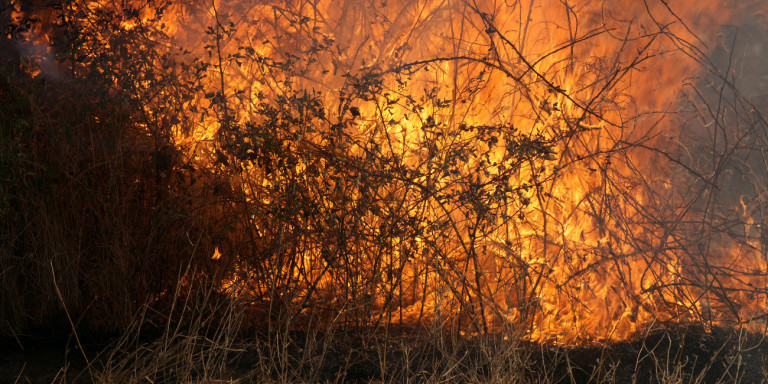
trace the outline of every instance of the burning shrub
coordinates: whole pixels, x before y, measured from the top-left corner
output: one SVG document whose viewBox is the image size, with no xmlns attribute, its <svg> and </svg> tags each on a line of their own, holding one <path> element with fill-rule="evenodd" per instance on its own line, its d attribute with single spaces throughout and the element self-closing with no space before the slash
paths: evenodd
<svg viewBox="0 0 768 384">
<path fill-rule="evenodd" d="M 688 132 L 665 112 L 681 106 L 678 85 L 702 66 L 699 35 L 683 22 L 686 17 L 727 14 L 695 7 L 674 11 L 665 2 L 637 4 L 611 0 L 600 11 L 592 2 L 503 5 L 459 1 L 431 2 L 392 1 L 385 7 L 366 2 L 183 3 L 151 2 L 138 7 L 63 1 L 47 36 L 64 48 L 60 57 L 75 80 L 92 80 L 126 118 L 102 117 L 76 129 L 73 168 L 62 171 L 65 189 L 92 208 L 78 227 L 86 234 L 67 249 L 98 249 L 87 272 L 98 269 L 111 254 L 134 286 L 107 288 L 132 299 L 162 300 L 178 270 L 190 259 L 200 273 L 226 273 L 218 291 L 252 304 L 256 320 L 282 330 L 321 325 L 386 326 L 395 323 L 422 324 L 472 334 L 512 329 L 525 339 L 569 343 L 628 338 L 648 323 L 693 320 L 744 324 L 765 314 L 765 268 L 753 218 L 737 222 L 745 229 L 727 230 L 724 204 L 708 191 L 739 144 L 709 143 L 717 159 L 714 168 L 679 154 L 694 144 L 677 141 Z M 757 118 L 740 139 L 760 136 L 765 124 Z M 735 268 L 726 260 L 731 253 L 750 268 Z"/>
</svg>

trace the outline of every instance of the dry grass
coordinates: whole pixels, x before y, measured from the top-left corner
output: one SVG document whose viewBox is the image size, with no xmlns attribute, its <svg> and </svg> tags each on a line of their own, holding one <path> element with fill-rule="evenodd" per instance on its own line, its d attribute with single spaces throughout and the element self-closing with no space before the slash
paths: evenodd
<svg viewBox="0 0 768 384">
<path fill-rule="evenodd" d="M 381 335 L 364 334 L 356 338 L 346 334 L 308 336 L 297 333 L 289 340 L 279 338 L 252 340 L 235 348 L 226 341 L 202 340 L 187 334 L 164 335 L 154 341 L 130 348 L 124 343 L 103 357 L 103 366 L 93 377 L 97 383 L 120 382 L 132 383 L 165 382 L 203 383 L 212 382 L 245 383 L 337 383 L 348 382 L 371 383 L 709 383 L 751 383 L 766 380 L 759 356 L 765 353 L 766 347 L 762 347 L 751 355 L 739 347 L 740 342 L 754 342 L 754 337 L 721 331 L 716 340 L 711 334 L 691 329 L 685 331 L 670 329 L 636 342 L 585 348 L 542 346 L 488 336 L 456 340 L 446 340 L 439 336 L 414 331 L 392 338 L 387 345 Z"/>
<path fill-rule="evenodd" d="M 227 365 L 232 355 L 243 351 L 235 347 L 237 333 L 240 327 L 241 308 L 232 302 L 218 302 L 213 299 L 211 290 L 200 290 L 193 288 L 192 293 L 183 296 L 179 296 L 179 287 L 160 335 L 149 339 L 141 333 L 148 320 L 146 311 L 150 309 L 146 305 L 123 336 L 116 341 L 98 357 L 97 368 L 93 366 L 92 381 L 100 383 L 142 383 L 177 382 L 192 383 L 229 382 L 221 378 L 228 376 Z M 193 285 L 201 284 L 194 281 Z"/>
</svg>

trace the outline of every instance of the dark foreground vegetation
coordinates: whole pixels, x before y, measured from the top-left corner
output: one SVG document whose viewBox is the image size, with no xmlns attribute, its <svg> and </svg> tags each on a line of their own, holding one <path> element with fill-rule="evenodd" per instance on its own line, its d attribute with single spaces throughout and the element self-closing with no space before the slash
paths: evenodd
<svg viewBox="0 0 768 384">
<path fill-rule="evenodd" d="M 393 329 L 387 335 L 368 330 L 345 330 L 340 333 L 317 332 L 310 334 L 297 332 L 276 336 L 238 336 L 231 340 L 208 340 L 199 335 L 212 331 L 198 329 L 125 336 L 118 339 L 81 339 L 83 351 L 74 340 L 72 332 L 51 338 L 22 337 L 16 340 L 5 340 L 0 358 L 0 382 L 27 383 L 266 383 L 393 383 L 414 382 L 437 383 L 761 383 L 768 380 L 768 350 L 763 336 L 736 332 L 731 329 L 706 330 L 696 327 L 660 326 L 635 340 L 590 347 L 556 347 L 505 340 L 498 336 L 488 335 L 468 339 L 417 329 Z"/>
<path fill-rule="evenodd" d="M 558 131 L 544 115 L 560 111 L 557 105 L 531 97 L 542 80 L 530 81 L 531 67 L 518 80 L 519 104 L 533 104 L 534 122 L 556 133 L 531 134 L 498 120 L 486 125 L 443 120 L 456 101 L 441 99 L 437 87 L 418 100 L 394 101 L 387 80 L 404 85 L 430 62 L 409 63 L 341 75 L 339 106 L 293 84 L 323 69 L 313 67 L 339 49 L 320 29 L 305 29 L 303 16 L 284 14 L 286 41 L 312 30 L 312 43 L 293 53 L 262 57 L 247 45 L 222 55 L 227 39 L 238 34 L 234 25 L 216 24 L 205 33 L 207 58 L 174 57 L 161 49 L 164 35 L 130 7 L 90 13 L 79 1 L 61 1 L 14 19 L 8 8 L 1 9 L 0 79 L 0 382 L 73 383 L 423 382 L 556 383 L 751 383 L 768 381 L 768 348 L 762 334 L 745 332 L 740 326 L 762 324 L 758 309 L 748 318 L 734 297 L 742 294 L 759 301 L 767 289 L 754 285 L 719 286 L 729 273 L 761 277 L 763 270 L 719 265 L 709 258 L 710 237 L 754 239 L 754 234 L 720 211 L 704 191 L 688 208 L 703 210 L 706 220 L 665 222 L 666 206 L 633 208 L 636 218 L 611 214 L 635 195 L 616 184 L 610 194 L 585 196 L 611 241 L 626 242 L 638 222 L 662 231 L 666 244 L 639 241 L 623 255 L 618 245 L 595 262 L 573 267 L 554 293 L 578 306 L 575 282 L 584 275 L 632 271 L 632 256 L 649 252 L 662 265 L 672 252 L 683 252 L 690 271 L 669 270 L 675 279 L 644 286 L 672 321 L 643 327 L 626 342 L 583 336 L 567 347 L 557 338 L 533 343 L 528 332 L 544 316 L 540 305 L 551 265 L 511 260 L 519 244 L 508 240 L 493 257 L 484 254 L 495 230 L 515 220 L 521 229 L 537 212 L 531 207 L 553 198 L 543 189 L 573 168 L 616 178 L 631 176 L 611 170 L 612 164 L 631 163 L 630 151 L 648 151 L 667 160 L 675 154 L 647 148 L 652 138 L 627 136 L 619 144 L 584 154 L 567 145 L 589 136 L 602 117 L 594 104 L 609 104 L 622 95 L 613 81 L 638 69 L 635 62 L 595 81 L 597 96 L 584 102 L 545 80 L 543 91 L 585 106 L 573 125 Z M 763 118 L 731 88 L 735 102 L 723 107 L 751 129 L 732 146 L 712 145 L 718 168 L 710 174 L 699 173 L 700 159 L 674 158 L 677 169 L 701 185 L 717 184 L 744 152 L 761 153 Z M 416 126 L 425 138 L 420 149 L 398 146 L 382 126 L 405 129 L 381 110 L 375 122 L 361 123 L 361 105 L 380 101 L 423 114 Z M 225 68 L 251 63 L 261 82 L 280 90 L 244 101 L 246 91 L 225 76 Z M 467 9 L 480 20 L 492 47 L 514 47 L 478 9 Z M 508 62 L 473 57 L 440 59 L 453 63 L 465 59 L 513 78 Z M 192 143 L 178 139 L 211 120 L 219 127 L 215 135 Z M 492 148 L 503 139 L 505 168 L 491 176 Z M 510 275 L 494 286 L 485 280 L 500 259 Z M 424 309 L 437 292 L 446 299 L 429 313 Z M 46 31 L 50 46 L 41 48 L 32 31 Z M 518 310 L 516 321 L 503 322 L 501 313 Z M 623 277 L 615 292 L 633 287 L 631 279 Z M 634 317 L 644 305 L 624 300 Z M 576 254 L 583 249 L 564 242 L 557 245 Z M 626 227 L 606 224 L 620 216 Z M 472 83 L 464 101 L 472 105 Z M 250 121 L 237 115 L 249 107 Z M 483 69 L 478 81 L 492 82 Z M 721 316 L 736 326 L 720 326 Z M 740 201 L 726 192 L 723 201 Z M 547 250 L 548 233 L 539 234 Z M 651 58 L 638 52 L 637 63 Z M 752 172 L 760 180 L 766 170 Z M 758 166 L 745 160 L 742 168 Z"/>
</svg>

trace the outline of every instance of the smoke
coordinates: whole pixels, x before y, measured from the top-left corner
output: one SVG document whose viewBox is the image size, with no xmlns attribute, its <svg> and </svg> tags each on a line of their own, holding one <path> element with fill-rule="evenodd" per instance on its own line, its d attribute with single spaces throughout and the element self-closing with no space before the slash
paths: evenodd
<svg viewBox="0 0 768 384">
<path fill-rule="evenodd" d="M 31 75 L 39 75 L 50 81 L 61 82 L 64 78 L 58 61 L 55 57 L 53 48 L 48 41 L 45 24 L 54 21 L 52 14 L 54 6 L 50 5 L 35 5 L 29 2 L 12 2 L 8 4 L 0 3 L 0 25 L 3 35 L 0 39 L 0 57 L 7 61 L 18 61 Z"/>
<path fill-rule="evenodd" d="M 50 81 L 59 82 L 65 80 L 57 60 L 54 57 L 51 51 L 51 47 L 47 43 L 42 43 L 40 38 L 38 38 L 34 32 L 30 32 L 26 41 L 16 41 L 16 46 L 20 60 L 28 65 L 33 71 L 37 70 L 41 76 Z"/>
<path fill-rule="evenodd" d="M 733 14 L 727 23 L 708 26 L 718 32 L 705 58 L 701 59 L 702 71 L 695 80 L 688 83 L 688 92 L 678 121 L 681 127 L 680 146 L 680 160 L 696 173 L 685 187 L 702 194 L 697 209 L 710 221 L 708 234 L 703 241 L 704 257 L 723 262 L 730 262 L 737 267 L 746 267 L 739 259 L 742 253 L 736 249 L 753 248 L 765 254 L 768 244 L 767 228 L 768 212 L 768 162 L 768 129 L 765 118 L 768 107 L 768 70 L 764 63 L 768 57 L 768 27 L 765 16 L 755 11 L 764 6 L 754 1 L 736 1 Z M 741 245 L 733 246 L 734 238 L 740 238 Z"/>
</svg>

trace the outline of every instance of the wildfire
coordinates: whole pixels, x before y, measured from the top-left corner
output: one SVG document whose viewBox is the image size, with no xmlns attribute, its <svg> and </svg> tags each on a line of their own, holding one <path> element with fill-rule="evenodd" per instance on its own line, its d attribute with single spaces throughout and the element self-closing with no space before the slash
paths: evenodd
<svg viewBox="0 0 768 384">
<path fill-rule="evenodd" d="M 698 174 L 698 157 L 678 155 L 695 144 L 683 141 L 688 134 L 680 120 L 685 99 L 703 80 L 708 48 L 715 45 L 719 27 L 736 17 L 720 2 L 546 0 L 505 2 L 452 0 L 320 1 L 198 2 L 137 6 L 120 25 L 126 32 L 152 27 L 170 59 L 188 70 L 183 75 L 202 87 L 182 100 L 187 119 L 173 123 L 173 140 L 191 163 L 228 169 L 247 216 L 238 236 L 249 236 L 262 259 L 253 259 L 216 245 L 212 260 L 232 259 L 233 271 L 225 290 L 263 304 L 280 301 L 298 316 L 318 307 L 335 309 L 336 317 L 372 324 L 403 322 L 437 324 L 470 333 L 512 327 L 529 340 L 571 344 L 626 339 L 656 322 L 705 320 L 712 324 L 760 325 L 766 310 L 766 258 L 758 234 L 763 226 L 741 199 L 741 232 L 715 229 L 715 215 L 732 207 L 712 208 L 712 176 Z M 110 7 L 91 1 L 84 9 L 106 13 Z"/>
</svg>

